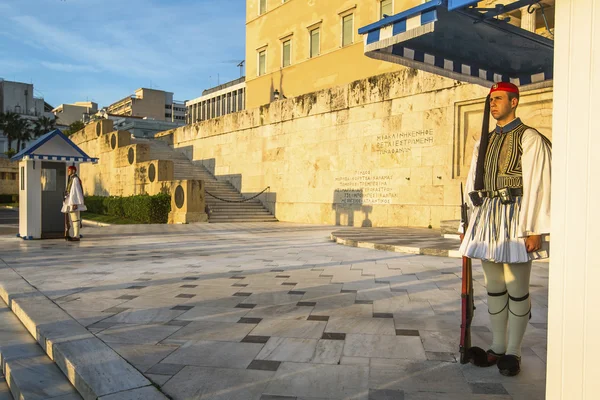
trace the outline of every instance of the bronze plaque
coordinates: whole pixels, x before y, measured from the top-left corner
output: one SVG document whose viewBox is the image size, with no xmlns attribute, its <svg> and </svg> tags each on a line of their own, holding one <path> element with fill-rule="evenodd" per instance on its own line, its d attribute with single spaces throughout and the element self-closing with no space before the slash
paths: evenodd
<svg viewBox="0 0 600 400">
<path fill-rule="evenodd" d="M 184 204 L 185 196 L 184 191 L 181 185 L 178 185 L 175 191 L 175 203 L 177 207 L 177 208 L 181 209 L 182 208 Z"/>
<path fill-rule="evenodd" d="M 98 123 L 96 125 L 96 135 L 99 137 L 101 134 L 101 125 L 102 124 Z"/>
<path fill-rule="evenodd" d="M 116 134 L 113 134 L 111 137 L 111 149 L 115 150 L 114 149 L 116 148 L 117 142 Z"/>
</svg>

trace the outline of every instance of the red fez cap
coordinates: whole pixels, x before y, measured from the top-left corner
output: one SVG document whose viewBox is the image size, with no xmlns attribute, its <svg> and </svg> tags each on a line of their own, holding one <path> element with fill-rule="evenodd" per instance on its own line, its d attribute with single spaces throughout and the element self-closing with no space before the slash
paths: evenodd
<svg viewBox="0 0 600 400">
<path fill-rule="evenodd" d="M 74 166 L 70 166 L 69 165 L 68 170 L 72 170 L 76 171 L 78 169 Z"/>
<path fill-rule="evenodd" d="M 515 85 L 511 83 L 507 82 L 498 82 L 491 87 L 490 94 L 497 91 L 502 91 L 515 93 L 519 94 L 519 88 Z"/>
</svg>

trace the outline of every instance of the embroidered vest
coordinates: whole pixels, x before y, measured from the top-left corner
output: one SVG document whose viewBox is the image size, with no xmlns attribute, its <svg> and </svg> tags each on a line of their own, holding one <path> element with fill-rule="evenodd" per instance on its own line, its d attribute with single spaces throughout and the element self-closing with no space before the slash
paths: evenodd
<svg viewBox="0 0 600 400">
<path fill-rule="evenodd" d="M 529 127 L 521 123 L 508 132 L 498 132 L 495 130 L 490 133 L 489 142 L 486 154 L 484 180 L 484 190 L 496 190 L 504 188 L 523 188 L 523 183 L 521 159 L 522 155 L 522 138 L 523 134 Z"/>
</svg>

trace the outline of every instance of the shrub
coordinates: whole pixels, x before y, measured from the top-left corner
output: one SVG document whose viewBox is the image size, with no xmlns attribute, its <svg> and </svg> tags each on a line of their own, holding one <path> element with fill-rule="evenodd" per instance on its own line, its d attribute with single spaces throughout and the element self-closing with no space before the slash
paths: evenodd
<svg viewBox="0 0 600 400">
<path fill-rule="evenodd" d="M 153 196 L 147 195 L 139 195 L 127 197 L 120 197 L 112 196 L 108 197 L 98 196 L 89 196 L 85 198 L 85 203 L 88 211 L 97 214 L 124 217 L 144 223 L 166 223 L 168 220 L 168 213 L 170 212 L 171 198 L 170 194 L 158 194 Z"/>
</svg>

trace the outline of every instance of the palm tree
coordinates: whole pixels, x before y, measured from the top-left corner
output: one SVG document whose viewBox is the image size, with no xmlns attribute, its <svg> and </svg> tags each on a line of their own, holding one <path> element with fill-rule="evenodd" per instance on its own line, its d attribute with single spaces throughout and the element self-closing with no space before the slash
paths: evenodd
<svg viewBox="0 0 600 400">
<path fill-rule="evenodd" d="M 23 143 L 31 140 L 33 131 L 28 120 L 20 118 L 15 124 L 14 127 L 16 133 L 17 143 L 17 152 L 21 151 L 21 143 Z"/>
<path fill-rule="evenodd" d="M 41 116 L 38 120 L 34 122 L 34 126 L 33 133 L 35 138 L 54 130 L 56 126 L 56 118 L 49 118 L 45 116 Z"/>
<path fill-rule="evenodd" d="M 2 129 L 3 133 L 7 138 L 9 151 L 12 149 L 12 142 L 17 139 L 19 134 L 20 128 L 19 123 L 20 125 L 21 118 L 19 114 L 12 112 L 0 113 L 0 129 Z"/>
</svg>

